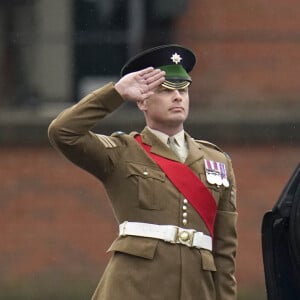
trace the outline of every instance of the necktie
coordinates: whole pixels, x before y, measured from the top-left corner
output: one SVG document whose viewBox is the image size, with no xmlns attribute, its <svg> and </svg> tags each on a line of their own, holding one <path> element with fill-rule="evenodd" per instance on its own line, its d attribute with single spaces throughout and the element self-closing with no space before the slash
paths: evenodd
<svg viewBox="0 0 300 300">
<path fill-rule="evenodd" d="M 178 146 L 177 148 L 177 143 L 175 137 L 169 137 L 168 140 L 168 144 L 170 148 L 181 161 L 182 161 L 179 151 Z"/>
</svg>

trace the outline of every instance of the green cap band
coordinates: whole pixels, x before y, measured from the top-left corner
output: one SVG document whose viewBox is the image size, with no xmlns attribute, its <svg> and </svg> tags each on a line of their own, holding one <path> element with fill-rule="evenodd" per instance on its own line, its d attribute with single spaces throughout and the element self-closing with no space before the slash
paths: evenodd
<svg viewBox="0 0 300 300">
<path fill-rule="evenodd" d="M 187 81 L 191 82 L 192 81 L 190 76 L 188 74 L 184 68 L 181 64 L 174 64 L 170 65 L 167 65 L 161 66 L 158 68 L 166 72 L 166 79 L 171 81 L 172 80 L 180 80 Z"/>
</svg>

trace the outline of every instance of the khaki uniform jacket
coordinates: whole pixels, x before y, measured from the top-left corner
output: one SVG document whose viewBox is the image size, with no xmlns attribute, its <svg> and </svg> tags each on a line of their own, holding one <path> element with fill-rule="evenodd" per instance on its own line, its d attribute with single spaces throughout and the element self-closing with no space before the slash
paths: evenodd
<svg viewBox="0 0 300 300">
<path fill-rule="evenodd" d="M 212 144 L 194 140 L 186 133 L 186 138 L 189 154 L 185 162 L 201 179 L 211 192 L 218 206 L 214 230 L 213 251 L 192 248 L 179 244 L 173 244 L 150 238 L 128 236 L 117 238 L 109 249 L 113 254 L 92 299 L 103 300 L 229 300 L 236 299 L 235 258 L 237 244 L 236 221 L 236 191 L 234 175 L 229 157 Z M 83 169 L 94 175 L 105 185 L 118 224 L 127 221 L 174 225 L 197 230 L 210 235 L 202 219 L 190 204 L 183 204 L 184 197 L 174 186 L 156 164 L 144 151 L 134 138 L 134 134 L 115 134 L 108 136 L 95 134 L 91 130 L 100 120 L 121 105 L 124 102 L 111 83 L 88 95 L 78 103 L 62 112 L 49 126 L 49 138 L 53 146 L 61 152 L 71 161 Z M 225 164 L 230 184 L 228 188 L 209 184 L 206 179 L 204 159 L 211 159 Z M 174 153 L 148 130 L 144 129 L 141 133 L 142 141 L 151 146 L 151 151 L 167 158 L 178 160 Z M 183 224 L 183 205 L 187 212 L 187 225 Z"/>
</svg>

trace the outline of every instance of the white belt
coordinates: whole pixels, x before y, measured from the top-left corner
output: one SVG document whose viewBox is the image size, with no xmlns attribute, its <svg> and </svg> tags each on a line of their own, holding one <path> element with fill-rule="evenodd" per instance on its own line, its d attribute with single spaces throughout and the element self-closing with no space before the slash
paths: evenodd
<svg viewBox="0 0 300 300">
<path fill-rule="evenodd" d="M 212 238 L 209 236 L 197 231 L 193 229 L 187 229 L 172 225 L 159 225 L 146 223 L 134 222 L 129 222 L 125 221 L 125 222 L 119 225 L 119 235 L 124 236 L 128 235 L 133 236 L 153 238 L 160 239 L 172 243 L 179 243 L 185 245 L 189 247 L 202 248 L 212 251 Z"/>
</svg>

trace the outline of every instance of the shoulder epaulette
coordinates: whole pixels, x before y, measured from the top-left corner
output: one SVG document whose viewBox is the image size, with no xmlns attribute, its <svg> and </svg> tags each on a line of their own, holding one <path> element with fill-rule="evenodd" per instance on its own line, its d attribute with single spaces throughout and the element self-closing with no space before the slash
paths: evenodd
<svg viewBox="0 0 300 300">
<path fill-rule="evenodd" d="M 195 142 L 197 142 L 209 147 L 213 148 L 221 152 L 230 160 L 231 160 L 231 158 L 228 153 L 222 150 L 221 148 L 214 144 L 210 142 L 203 140 L 195 140 Z"/>
<path fill-rule="evenodd" d="M 211 148 L 213 148 L 221 152 L 224 152 L 221 148 L 214 144 L 205 140 L 193 140 L 196 142 L 202 144 Z"/>
</svg>

